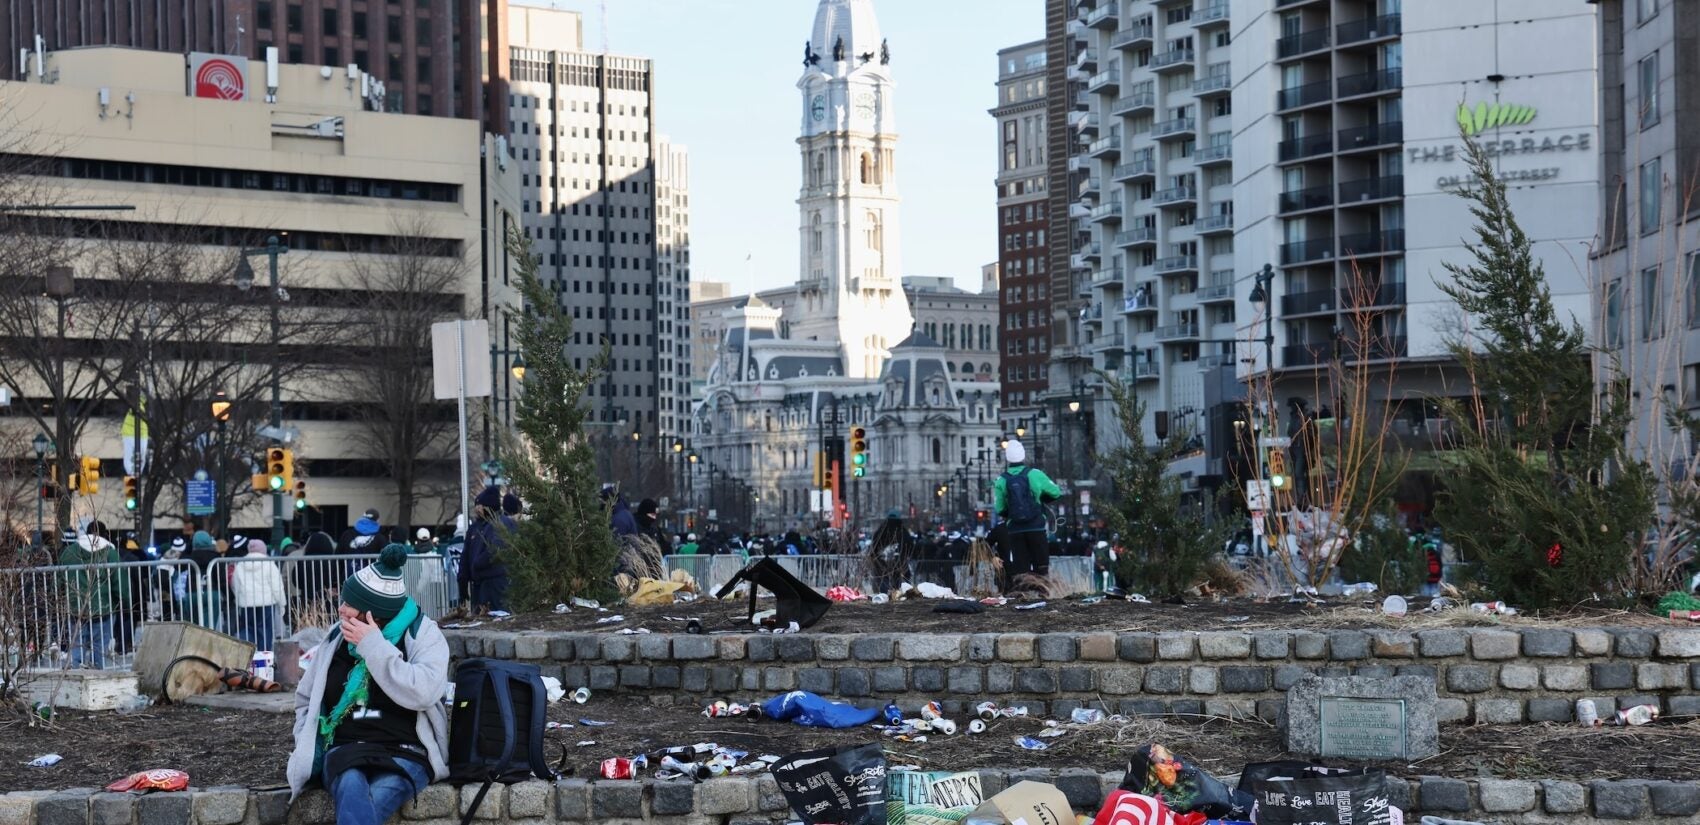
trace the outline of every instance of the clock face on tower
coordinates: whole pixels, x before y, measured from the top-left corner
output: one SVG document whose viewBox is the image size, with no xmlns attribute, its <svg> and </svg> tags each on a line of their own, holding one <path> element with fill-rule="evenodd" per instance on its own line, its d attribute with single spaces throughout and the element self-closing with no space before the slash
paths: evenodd
<svg viewBox="0 0 1700 825">
<path fill-rule="evenodd" d="M 819 122 L 824 121 L 826 113 L 826 107 L 824 95 L 817 94 L 813 98 L 810 107 L 811 115 L 814 121 Z"/>
<path fill-rule="evenodd" d="M 865 118 L 872 118 L 875 108 L 875 96 L 870 92 L 861 92 L 856 98 L 855 103 L 858 114 Z"/>
</svg>

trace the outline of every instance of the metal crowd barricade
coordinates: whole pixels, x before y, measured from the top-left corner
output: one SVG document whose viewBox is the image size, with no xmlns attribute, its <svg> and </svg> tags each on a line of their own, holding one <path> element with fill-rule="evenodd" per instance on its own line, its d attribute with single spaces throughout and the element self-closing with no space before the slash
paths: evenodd
<svg viewBox="0 0 1700 825">
<path fill-rule="evenodd" d="M 208 564 L 202 586 L 193 601 L 197 608 L 193 622 L 254 643 L 258 649 L 270 649 L 272 640 L 287 638 L 306 627 L 328 627 L 336 621 L 341 588 L 348 577 L 377 559 L 377 554 L 345 554 L 217 558 Z M 437 619 L 456 605 L 457 588 L 453 577 L 449 574 L 444 556 L 433 554 L 410 555 L 403 571 L 404 585 L 426 616 Z M 266 568 L 277 571 L 275 578 Z"/>
<path fill-rule="evenodd" d="M 187 559 L 158 561 L 0 569 L 0 660 L 8 672 L 14 667 L 56 669 L 64 667 L 98 669 L 125 669 L 132 665 L 136 645 L 150 621 L 186 619 L 194 610 L 188 596 L 197 586 L 199 571 Z"/>
</svg>

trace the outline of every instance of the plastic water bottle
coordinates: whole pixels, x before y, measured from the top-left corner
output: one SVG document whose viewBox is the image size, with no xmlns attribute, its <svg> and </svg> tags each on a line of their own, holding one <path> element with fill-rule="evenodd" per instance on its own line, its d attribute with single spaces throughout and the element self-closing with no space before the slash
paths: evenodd
<svg viewBox="0 0 1700 825">
<path fill-rule="evenodd" d="M 122 702 L 116 709 L 117 713 L 125 715 L 136 713 L 144 710 L 151 706 L 153 700 L 148 696 L 141 693 Z"/>
</svg>

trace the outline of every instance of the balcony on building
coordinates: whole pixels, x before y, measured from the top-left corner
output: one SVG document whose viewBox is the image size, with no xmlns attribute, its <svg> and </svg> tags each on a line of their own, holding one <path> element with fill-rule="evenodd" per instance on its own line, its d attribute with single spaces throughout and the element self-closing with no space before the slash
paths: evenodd
<svg viewBox="0 0 1700 825">
<path fill-rule="evenodd" d="M 1159 362 L 1152 360 L 1135 360 L 1133 367 L 1135 381 L 1157 380 L 1160 376 Z"/>
<path fill-rule="evenodd" d="M 1108 334 L 1100 335 L 1093 339 L 1090 344 L 1091 350 L 1100 351 L 1122 348 L 1125 344 L 1125 333 L 1110 333 Z"/>
<path fill-rule="evenodd" d="M 1114 242 L 1118 247 L 1131 248 L 1156 244 L 1156 227 L 1148 224 L 1134 227 L 1117 233 L 1114 238 Z"/>
<path fill-rule="evenodd" d="M 1137 114 L 1154 108 L 1155 102 L 1155 92 L 1149 89 L 1139 89 L 1125 96 L 1116 99 L 1111 106 L 1111 114 L 1116 115 L 1122 115 Z"/>
<path fill-rule="evenodd" d="M 1331 99 L 1333 82 L 1327 79 L 1278 90 L 1278 109 L 1284 111 L 1326 103 Z"/>
<path fill-rule="evenodd" d="M 1155 281 L 1142 284 L 1124 299 L 1123 312 L 1129 314 L 1155 313 L 1158 309 L 1157 305 Z"/>
<path fill-rule="evenodd" d="M 1094 28 L 1116 28 L 1119 14 L 1119 4 L 1114 0 L 1101 5 L 1089 13 L 1085 19 L 1085 25 Z"/>
<path fill-rule="evenodd" d="M 1094 303 L 1089 306 L 1082 309 L 1080 315 L 1080 319 L 1083 323 L 1092 324 L 1101 324 L 1103 318 L 1102 303 Z"/>
<path fill-rule="evenodd" d="M 1280 193 L 1278 199 L 1279 212 L 1283 214 L 1300 212 L 1327 207 L 1333 205 L 1334 189 L 1332 183 L 1292 191 Z"/>
<path fill-rule="evenodd" d="M 1339 203 L 1344 206 L 1362 203 L 1370 203 L 1402 197 L 1404 193 L 1403 175 L 1390 175 L 1373 177 L 1341 182 L 1339 186 Z"/>
<path fill-rule="evenodd" d="M 1111 177 L 1114 182 L 1126 182 L 1155 177 L 1155 161 L 1153 157 L 1147 155 L 1113 167 Z"/>
<path fill-rule="evenodd" d="M 1408 353 L 1408 340 L 1403 335 L 1393 337 L 1377 337 L 1363 345 L 1347 344 L 1348 359 L 1358 360 L 1358 352 L 1362 354 L 1362 360 L 1389 360 L 1406 357 Z"/>
<path fill-rule="evenodd" d="M 1192 159 L 1195 164 L 1202 167 L 1231 162 L 1232 156 L 1232 143 L 1225 140 L 1221 142 L 1213 142 L 1209 145 L 1196 148 Z"/>
<path fill-rule="evenodd" d="M 1102 182 L 1100 178 L 1096 177 L 1088 177 L 1082 179 L 1078 193 L 1078 197 L 1091 199 L 1098 197 L 1102 190 Z"/>
<path fill-rule="evenodd" d="M 1227 22 L 1229 17 L 1229 3 L 1219 0 L 1196 7 L 1190 20 L 1193 26 L 1203 28 L 1216 24 Z"/>
<path fill-rule="evenodd" d="M 1330 46 L 1330 29 L 1325 26 L 1318 28 L 1279 38 L 1276 51 L 1278 60 L 1288 60 L 1326 49 Z"/>
<path fill-rule="evenodd" d="M 1081 253 L 1084 258 L 1089 261 L 1097 261 L 1102 259 L 1102 251 L 1101 244 L 1097 241 L 1091 241 L 1082 248 Z"/>
<path fill-rule="evenodd" d="M 1331 236 L 1287 243 L 1280 246 L 1280 261 L 1283 266 L 1293 266 L 1314 262 L 1332 260 L 1334 252 L 1334 240 Z"/>
<path fill-rule="evenodd" d="M 1228 233 L 1233 232 L 1234 222 L 1232 212 L 1220 211 L 1220 205 L 1212 205 L 1212 213 L 1198 217 L 1194 225 L 1195 232 L 1199 235 L 1208 235 Z"/>
<path fill-rule="evenodd" d="M 1116 32 L 1111 38 L 1110 43 L 1113 48 L 1122 49 L 1132 49 L 1141 48 L 1151 45 L 1154 35 L 1154 30 L 1151 18 L 1141 18 Z"/>
<path fill-rule="evenodd" d="M 1405 233 L 1403 229 L 1384 230 L 1349 234 L 1340 236 L 1340 245 L 1341 255 L 1347 257 L 1394 253 L 1403 251 L 1405 244 Z"/>
<path fill-rule="evenodd" d="M 1176 207 L 1189 205 L 1196 200 L 1196 188 L 1189 186 L 1177 186 L 1155 191 L 1152 198 L 1154 204 L 1159 207 Z"/>
<path fill-rule="evenodd" d="M 1300 137 L 1278 143 L 1278 162 L 1291 162 L 1329 153 L 1333 147 L 1332 134 L 1320 134 Z"/>
<path fill-rule="evenodd" d="M 1281 296 L 1281 317 L 1292 317 L 1333 313 L 1339 306 L 1339 299 L 1335 288 L 1330 287 L 1288 293 Z"/>
<path fill-rule="evenodd" d="M 1343 153 L 1373 149 L 1400 143 L 1403 139 L 1403 121 L 1392 121 L 1344 129 L 1338 132 L 1338 151 Z"/>
<path fill-rule="evenodd" d="M 1211 274 L 1211 283 L 1200 288 L 1197 293 L 1197 299 L 1201 304 L 1220 303 L 1231 303 L 1235 301 L 1235 289 L 1234 274 L 1232 270 L 1219 270 Z"/>
<path fill-rule="evenodd" d="M 1087 168 L 1087 158 L 1083 155 L 1071 155 L 1068 161 L 1068 168 L 1070 172 L 1082 171 Z"/>
<path fill-rule="evenodd" d="M 1160 140 L 1191 138 L 1196 130 L 1196 117 L 1181 117 L 1157 122 L 1152 127 L 1151 133 L 1154 138 Z"/>
<path fill-rule="evenodd" d="M 1328 340 L 1297 343 L 1281 347 L 1280 352 L 1282 366 L 1288 368 L 1311 367 L 1331 363 L 1334 357 L 1336 342 Z"/>
<path fill-rule="evenodd" d="M 1091 207 L 1081 200 L 1077 200 L 1070 203 L 1069 210 L 1069 214 L 1071 218 L 1085 219 L 1090 217 Z"/>
<path fill-rule="evenodd" d="M 1345 287 L 1340 290 L 1341 306 L 1349 310 L 1402 306 L 1406 303 L 1406 284 L 1402 282 L 1367 284 Z"/>
<path fill-rule="evenodd" d="M 1098 59 L 1098 55 L 1096 50 L 1091 48 L 1085 48 L 1078 52 L 1075 65 L 1084 70 L 1089 72 L 1097 65 Z"/>
<path fill-rule="evenodd" d="M 1122 203 L 1118 200 L 1113 200 L 1093 209 L 1090 216 L 1091 222 L 1111 222 L 1120 223 L 1123 212 Z"/>
<path fill-rule="evenodd" d="M 1067 119 L 1068 125 L 1076 130 L 1096 132 L 1099 126 L 1100 118 L 1097 112 L 1077 110 L 1068 112 Z"/>
<path fill-rule="evenodd" d="M 1087 81 L 1087 90 L 1091 92 L 1112 91 L 1120 86 L 1120 60 L 1109 60 L 1105 70 L 1094 75 Z"/>
<path fill-rule="evenodd" d="M 1284 8 L 1297 7 L 1320 3 L 1325 5 L 1327 0 L 1276 0 L 1275 4 L 1276 8 Z"/>
<path fill-rule="evenodd" d="M 1165 72 L 1185 70 L 1191 67 L 1195 58 L 1195 49 L 1190 47 L 1170 49 L 1170 50 L 1152 55 L 1148 68 L 1154 72 Z"/>
<path fill-rule="evenodd" d="M 1192 273 L 1196 273 L 1198 268 L 1198 256 L 1194 254 L 1183 254 L 1164 257 L 1156 260 L 1153 268 L 1157 275 L 1172 275 Z"/>
<path fill-rule="evenodd" d="M 1208 97 L 1231 92 L 1232 86 L 1231 73 L 1226 63 L 1213 65 L 1208 74 L 1198 78 L 1194 81 L 1192 89 L 1194 94 L 1201 97 Z"/>
<path fill-rule="evenodd" d="M 1234 355 L 1230 353 L 1216 353 L 1201 356 L 1197 359 L 1196 363 L 1201 372 L 1235 365 Z"/>
<path fill-rule="evenodd" d="M 1199 337 L 1199 325 L 1195 322 L 1188 322 L 1156 327 L 1155 337 L 1158 342 L 1175 342 L 1195 340 Z"/>
<path fill-rule="evenodd" d="M 1122 276 L 1119 269 L 1111 267 L 1093 271 L 1091 282 L 1092 288 L 1099 288 L 1111 286 L 1120 286 L 1122 282 Z"/>
<path fill-rule="evenodd" d="M 1052 348 L 1052 357 L 1058 360 L 1073 360 L 1086 357 L 1086 353 L 1078 346 L 1074 345 L 1059 345 Z"/>
<path fill-rule="evenodd" d="M 1368 95 L 1384 94 L 1399 91 L 1402 87 L 1402 68 L 1390 68 L 1342 76 L 1337 79 L 1337 96 L 1342 99 Z"/>
<path fill-rule="evenodd" d="M 1121 149 L 1121 133 L 1119 129 L 1111 128 L 1106 135 L 1090 144 L 1087 152 L 1089 156 L 1095 158 L 1115 155 L 1119 156 Z"/>
<path fill-rule="evenodd" d="M 1402 20 L 1400 14 L 1388 14 L 1340 23 L 1336 27 L 1335 39 L 1340 46 L 1344 46 L 1396 37 L 1402 34 Z"/>
</svg>

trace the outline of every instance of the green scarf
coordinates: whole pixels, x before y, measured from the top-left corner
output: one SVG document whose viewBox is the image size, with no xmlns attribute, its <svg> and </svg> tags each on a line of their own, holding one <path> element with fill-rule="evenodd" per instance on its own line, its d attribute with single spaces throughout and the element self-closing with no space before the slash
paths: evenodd
<svg viewBox="0 0 1700 825">
<path fill-rule="evenodd" d="M 355 706 L 365 706 L 369 698 L 370 677 L 367 665 L 354 644 L 345 642 L 349 651 L 355 657 L 355 663 L 349 674 L 340 698 L 329 714 L 318 716 L 318 727 L 321 737 L 320 754 L 329 750 L 332 744 L 335 731 Z M 404 633 L 417 619 L 420 613 L 419 606 L 409 597 L 399 613 L 382 628 L 381 635 L 393 645 L 398 645 Z"/>
</svg>

